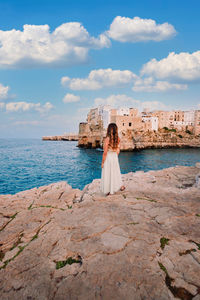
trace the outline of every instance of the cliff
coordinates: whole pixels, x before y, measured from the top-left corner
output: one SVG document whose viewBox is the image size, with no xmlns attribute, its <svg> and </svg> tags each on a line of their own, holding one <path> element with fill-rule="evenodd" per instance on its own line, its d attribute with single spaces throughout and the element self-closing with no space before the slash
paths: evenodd
<svg viewBox="0 0 200 300">
<path fill-rule="evenodd" d="M 192 134 L 185 132 L 181 131 L 177 132 L 162 129 L 156 132 L 154 131 L 137 131 L 129 130 L 123 131 L 119 134 L 121 141 L 121 151 L 130 151 L 143 149 L 150 148 L 172 148 L 195 147 L 200 147 L 200 136 L 196 136 Z M 105 131 L 104 133 L 102 129 L 98 129 L 100 130 L 94 134 L 89 130 L 86 132 L 82 132 L 79 136 L 78 146 L 86 148 L 95 148 L 103 146 L 103 136 L 105 136 Z"/>
<path fill-rule="evenodd" d="M 152 131 L 146 132 L 135 132 L 127 131 L 124 133 L 122 133 L 121 144 L 121 150 L 145 149 L 148 148 L 172 148 L 195 147 L 200 147 L 200 137 L 181 131 L 177 132 L 175 132 L 168 130 L 166 130 L 162 129 L 164 130 L 160 130 L 157 132 Z"/>
<path fill-rule="evenodd" d="M 1 242 L 0 287 L 1 300 L 26 299 L 53 299 L 57 300 L 72 299 L 123 299 L 130 300 L 150 299 L 154 300 L 181 299 L 192 299 L 196 300 L 200 298 L 200 199 L 200 162 L 194 167 L 185 167 L 179 166 L 158 171 L 129 173 L 122 176 L 127 190 L 105 197 L 101 194 L 99 188 L 100 179 L 95 180 L 82 191 L 73 189 L 65 182 L 60 182 L 11 195 L 0 195 L 1 226 L 0 237 Z"/>
<path fill-rule="evenodd" d="M 95 124 L 81 123 L 79 125 L 78 146 L 78 147 L 83 148 L 97 148 L 102 147 L 103 141 L 104 132 L 103 130 L 103 126 L 101 122 L 98 122 L 100 123 L 93 125 Z"/>
</svg>

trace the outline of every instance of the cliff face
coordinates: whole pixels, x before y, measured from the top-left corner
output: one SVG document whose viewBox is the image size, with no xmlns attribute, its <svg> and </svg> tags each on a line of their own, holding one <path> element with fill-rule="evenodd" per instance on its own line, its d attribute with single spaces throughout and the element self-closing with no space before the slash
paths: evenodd
<svg viewBox="0 0 200 300">
<path fill-rule="evenodd" d="M 82 191 L 73 189 L 65 182 L 60 182 L 11 195 L 0 195 L 0 238 L 1 242 L 0 249 L 0 278 L 1 300 L 28 299 L 62 300 L 67 299 L 87 300 L 100 299 L 132 300 L 153 299 L 161 300 L 184 299 L 199 299 L 200 284 L 199 280 L 200 268 L 200 180 L 200 163 L 194 167 L 175 167 L 157 171 L 129 173 L 122 176 L 126 190 L 106 197 L 100 193 L 100 180 L 95 180 Z"/>
<path fill-rule="evenodd" d="M 175 148 L 188 147 L 200 147 L 200 137 L 189 134 L 185 132 L 174 132 L 162 130 L 161 131 L 155 132 L 150 131 L 148 132 L 133 132 L 127 131 L 126 133 L 122 134 L 121 141 L 121 150 L 143 149 L 148 148 L 170 148 L 177 147 Z"/>
<path fill-rule="evenodd" d="M 103 142 L 103 138 L 104 134 L 103 127 L 101 122 L 99 122 L 99 123 L 95 125 L 86 123 L 80 123 L 79 125 L 79 129 L 78 146 L 82 148 L 97 148 L 102 147 Z"/>
<path fill-rule="evenodd" d="M 181 131 L 179 132 L 168 131 L 163 129 L 156 132 L 148 131 L 146 132 L 142 131 L 138 131 L 128 130 L 120 132 L 121 146 L 121 151 L 131 151 L 135 149 L 156 148 L 170 148 L 177 147 L 175 148 L 188 147 L 200 147 L 200 137 Z M 96 127 L 95 129 L 91 129 L 87 123 L 85 123 L 88 128 L 79 135 L 79 139 L 78 143 L 79 147 L 92 148 L 103 147 L 103 136 L 105 136 L 105 132 L 103 131 L 102 127 Z"/>
</svg>

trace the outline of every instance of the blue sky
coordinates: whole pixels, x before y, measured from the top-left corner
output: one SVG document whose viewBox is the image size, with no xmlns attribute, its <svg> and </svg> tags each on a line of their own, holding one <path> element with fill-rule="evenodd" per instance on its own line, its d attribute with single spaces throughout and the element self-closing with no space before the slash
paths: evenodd
<svg viewBox="0 0 200 300">
<path fill-rule="evenodd" d="M 137 107 L 140 111 L 144 108 L 169 110 L 174 109 L 200 109 L 200 41 L 199 37 L 200 27 L 199 13 L 200 9 L 200 4 L 199 0 L 183 1 L 174 0 L 156 1 L 143 0 L 139 1 L 118 0 L 68 1 L 20 1 L 0 0 L 0 137 L 35 137 L 39 138 L 44 135 L 58 135 L 67 132 L 78 132 L 78 124 L 85 120 L 88 110 L 100 104 L 109 104 L 115 107 L 119 106 Z"/>
</svg>

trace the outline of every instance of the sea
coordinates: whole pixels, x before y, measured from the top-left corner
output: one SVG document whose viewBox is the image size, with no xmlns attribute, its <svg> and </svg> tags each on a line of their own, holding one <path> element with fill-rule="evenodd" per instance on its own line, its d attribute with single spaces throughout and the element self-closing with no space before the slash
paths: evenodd
<svg viewBox="0 0 200 300">
<path fill-rule="evenodd" d="M 77 141 L 43 141 L 39 139 L 0 139 L 0 194 L 14 194 L 21 191 L 61 181 L 66 181 L 74 188 L 83 189 L 86 184 L 90 183 L 94 179 L 101 177 L 101 171 L 102 149 L 82 149 L 77 147 Z M 119 156 L 119 161 L 122 174 L 130 172 L 141 171 L 157 170 L 174 166 L 179 165 L 191 166 L 200 161 L 200 149 L 187 148 L 185 149 L 148 149 L 130 152 L 121 152 Z"/>
</svg>

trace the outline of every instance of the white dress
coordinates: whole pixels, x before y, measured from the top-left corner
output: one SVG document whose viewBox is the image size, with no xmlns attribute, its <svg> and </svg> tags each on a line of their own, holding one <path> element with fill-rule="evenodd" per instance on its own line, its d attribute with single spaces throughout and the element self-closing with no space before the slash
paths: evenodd
<svg viewBox="0 0 200 300">
<path fill-rule="evenodd" d="M 121 173 L 120 170 L 118 158 L 118 155 L 116 151 L 108 150 L 107 154 L 101 174 L 101 191 L 105 194 L 109 194 L 107 193 L 113 194 L 118 191 L 119 191 L 122 185 Z"/>
</svg>

